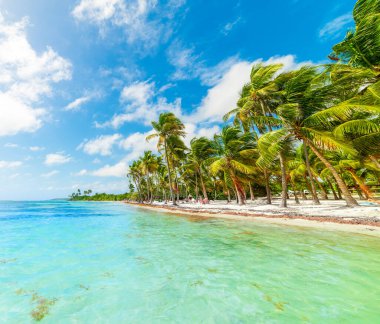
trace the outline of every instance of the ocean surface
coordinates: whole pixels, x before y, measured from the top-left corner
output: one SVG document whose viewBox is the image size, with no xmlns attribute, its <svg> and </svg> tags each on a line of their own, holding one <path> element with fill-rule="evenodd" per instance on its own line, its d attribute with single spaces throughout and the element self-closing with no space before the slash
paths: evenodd
<svg viewBox="0 0 380 324">
<path fill-rule="evenodd" d="M 39 320 L 43 323 L 380 323 L 380 239 L 368 236 L 285 226 L 255 224 L 247 222 L 177 216 L 142 210 L 119 203 L 46 201 L 42 202 L 0 202 L 0 323 L 32 323 Z"/>
</svg>

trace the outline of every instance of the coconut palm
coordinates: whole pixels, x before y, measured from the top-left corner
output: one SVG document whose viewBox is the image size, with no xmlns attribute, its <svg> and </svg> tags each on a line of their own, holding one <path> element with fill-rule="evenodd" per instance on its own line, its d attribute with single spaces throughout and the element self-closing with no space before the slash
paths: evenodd
<svg viewBox="0 0 380 324">
<path fill-rule="evenodd" d="M 142 169 L 141 160 L 137 160 L 139 161 L 133 161 L 132 163 L 129 167 L 128 175 L 133 182 L 135 183 L 135 188 L 136 186 L 139 197 L 139 201 L 142 202 L 143 200 L 142 190 L 141 185 L 141 181 L 143 177 L 143 173 Z"/>
<path fill-rule="evenodd" d="M 151 179 L 154 173 L 158 170 L 159 166 L 159 161 L 158 157 L 153 154 L 152 151 L 145 151 L 143 156 L 140 158 L 142 171 L 146 178 L 147 187 L 148 195 L 148 199 L 152 204 L 153 200 L 153 188 L 152 179 Z"/>
<path fill-rule="evenodd" d="M 169 113 L 161 113 L 157 122 L 152 121 L 152 125 L 155 132 L 147 137 L 147 142 L 153 138 L 158 138 L 158 142 L 157 146 L 159 151 L 163 150 L 164 152 L 167 167 L 168 171 L 168 176 L 170 191 L 171 198 L 173 205 L 176 205 L 173 189 L 172 181 L 171 176 L 171 171 L 169 159 L 169 155 L 168 142 L 173 140 L 176 137 L 184 137 L 185 135 L 184 129 L 185 127 L 181 121 L 172 113 L 168 112 Z"/>
<path fill-rule="evenodd" d="M 199 138 L 195 138 L 191 140 L 190 145 L 190 152 L 187 159 L 188 166 L 192 165 L 192 167 L 196 172 L 199 177 L 200 182 L 203 196 L 208 203 L 208 196 L 205 184 L 204 175 L 205 171 L 204 170 L 204 162 L 209 158 L 210 158 L 213 153 L 211 140 L 205 137 L 201 137 Z"/>
<path fill-rule="evenodd" d="M 228 120 L 230 116 L 234 116 L 234 124 L 236 125 L 240 123 L 245 131 L 257 132 L 261 134 L 272 130 L 272 128 L 278 126 L 278 121 L 272 118 L 273 109 L 278 90 L 277 85 L 273 81 L 274 75 L 284 66 L 280 64 L 265 65 L 260 63 L 253 66 L 250 75 L 250 82 L 243 86 L 239 100 L 236 108 L 225 115 L 223 120 Z M 267 203 L 271 204 L 271 194 L 269 182 L 269 174 L 265 166 L 263 170 L 266 184 L 267 199 Z"/>
<path fill-rule="evenodd" d="M 221 134 L 215 135 L 213 143 L 214 157 L 209 158 L 206 162 L 210 163 L 209 169 L 212 175 L 217 175 L 220 171 L 227 172 L 235 188 L 239 204 L 241 205 L 245 203 L 245 191 L 242 183 L 239 179 L 239 174 L 250 174 L 254 172 L 253 162 L 250 157 L 256 152 L 253 145 L 254 137 L 249 133 L 243 133 L 239 127 L 225 126 L 222 130 Z"/>
<path fill-rule="evenodd" d="M 349 31 L 343 41 L 333 47 L 333 53 L 329 56 L 334 60 L 339 60 L 354 66 L 367 67 L 375 70 L 379 70 L 380 56 L 380 2 L 377 0 L 358 0 L 353 11 L 353 15 L 356 26 L 355 30 Z"/>
<path fill-rule="evenodd" d="M 273 160 L 274 154 L 276 154 L 288 145 L 289 140 L 300 140 L 311 149 L 330 171 L 338 184 L 348 206 L 356 206 L 357 202 L 352 196 L 346 185 L 332 165 L 323 155 L 323 150 L 341 150 L 354 155 L 357 153 L 351 145 L 340 140 L 335 137 L 329 128 L 324 127 L 320 128 L 321 123 L 317 123 L 316 120 L 320 110 L 324 113 L 323 107 L 329 98 L 326 92 L 324 83 L 319 86 L 315 82 L 315 68 L 311 67 L 304 67 L 297 71 L 294 71 L 287 75 L 289 77 L 281 87 L 283 98 L 283 103 L 278 106 L 276 110 L 276 115 L 282 124 L 282 128 L 265 135 L 259 140 L 259 147 L 265 147 L 269 145 L 270 149 L 263 151 L 263 159 L 269 161 Z M 322 120 L 328 124 L 328 121 Z"/>
</svg>

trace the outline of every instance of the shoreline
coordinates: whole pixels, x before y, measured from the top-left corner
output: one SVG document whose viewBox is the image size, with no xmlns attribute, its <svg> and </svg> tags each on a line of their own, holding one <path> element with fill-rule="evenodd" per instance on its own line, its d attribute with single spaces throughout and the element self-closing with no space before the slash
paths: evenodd
<svg viewBox="0 0 380 324">
<path fill-rule="evenodd" d="M 175 214 L 179 216 L 187 216 L 207 218 L 219 218 L 233 220 L 258 222 L 262 223 L 313 228 L 324 229 L 334 231 L 340 231 L 371 236 L 380 237 L 380 222 L 362 218 L 343 219 L 342 217 L 330 216 L 309 216 L 293 214 L 293 215 L 281 213 L 275 215 L 271 214 L 232 210 L 214 211 L 206 208 L 194 209 L 180 206 L 160 205 L 150 205 L 132 202 L 124 201 L 126 204 L 140 208 L 160 212 Z"/>
</svg>

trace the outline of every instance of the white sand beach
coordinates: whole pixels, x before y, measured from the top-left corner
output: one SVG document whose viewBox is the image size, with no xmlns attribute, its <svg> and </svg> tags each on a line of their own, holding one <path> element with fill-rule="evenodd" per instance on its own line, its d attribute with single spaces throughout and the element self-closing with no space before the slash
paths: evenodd
<svg viewBox="0 0 380 324">
<path fill-rule="evenodd" d="M 212 201 L 208 204 L 192 203 L 179 202 L 177 206 L 173 206 L 170 202 L 166 204 L 162 202 L 154 202 L 151 204 L 141 204 L 131 203 L 135 205 L 153 210 L 177 214 L 205 217 L 216 217 L 239 220 L 245 220 L 287 225 L 322 228 L 329 230 L 337 230 L 363 234 L 380 237 L 380 206 L 379 204 L 362 201 L 359 207 L 351 208 L 346 207 L 344 200 L 322 200 L 320 205 L 314 205 L 311 200 L 302 201 L 299 205 L 290 200 L 288 202 L 289 208 L 279 208 L 279 199 L 274 199 L 271 205 L 266 204 L 264 199 L 259 199 L 252 202 L 248 201 L 246 205 L 241 206 L 234 203 L 227 203 L 227 201 Z"/>
</svg>

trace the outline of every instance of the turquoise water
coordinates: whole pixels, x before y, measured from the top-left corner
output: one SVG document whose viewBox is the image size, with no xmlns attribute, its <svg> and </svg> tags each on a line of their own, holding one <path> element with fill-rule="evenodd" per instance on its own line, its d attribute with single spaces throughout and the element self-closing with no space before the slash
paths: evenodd
<svg viewBox="0 0 380 324">
<path fill-rule="evenodd" d="M 189 218 L 144 211 L 118 203 L 88 203 L 57 201 L 43 202 L 0 202 L 0 323 L 29 323 L 42 316 L 42 323 L 338 323 L 378 323 L 380 316 L 380 239 L 367 236 L 272 225 L 264 225 L 213 219 Z"/>
</svg>

